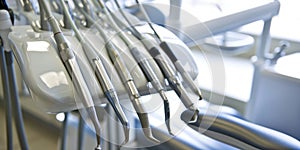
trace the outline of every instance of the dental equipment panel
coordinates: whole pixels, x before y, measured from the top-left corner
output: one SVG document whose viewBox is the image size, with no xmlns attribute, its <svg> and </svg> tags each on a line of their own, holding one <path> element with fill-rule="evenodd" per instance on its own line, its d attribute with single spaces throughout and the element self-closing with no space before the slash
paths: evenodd
<svg viewBox="0 0 300 150">
<path fill-rule="evenodd" d="M 68 70 L 65 69 L 58 56 L 57 51 L 51 37 L 51 33 L 47 31 L 47 32 L 40 29 L 37 30 L 28 26 L 20 26 L 16 27 L 13 27 L 10 36 L 9 36 L 19 64 L 23 73 L 25 81 L 30 89 L 34 99 L 48 112 L 65 112 L 86 107 L 80 101 L 74 100 L 79 98 L 75 95 L 76 89 L 72 83 L 74 77 L 69 75 Z M 74 53 L 77 59 L 80 70 L 83 70 L 83 80 L 87 81 L 87 87 L 91 93 L 86 95 L 90 95 L 89 98 L 92 97 L 95 106 L 107 101 L 103 100 L 105 92 L 102 92 L 100 87 L 97 83 L 97 79 L 92 75 L 93 69 L 87 66 L 89 61 L 85 58 L 85 46 L 82 47 L 77 44 L 69 44 L 70 48 L 74 50 Z M 64 44 L 58 46 L 62 46 L 69 43 L 79 43 L 82 41 L 71 36 L 73 32 L 63 29 L 64 36 L 69 41 Z M 113 81 L 112 85 L 116 85 L 118 92 L 123 96 L 126 92 L 119 79 Z M 141 93 L 148 93 L 146 88 L 147 80 L 145 77 L 143 80 L 139 80 L 136 85 L 137 85 L 139 89 L 146 89 Z M 141 117 L 145 128 L 145 134 L 151 138 L 151 132 L 148 131 L 150 126 L 144 121 L 148 119 L 142 113 Z M 144 76 L 142 70 L 137 72 L 133 73 L 133 77 L 138 79 Z M 126 66 L 131 66 L 135 65 L 135 61 L 126 61 Z M 101 54 L 106 62 L 109 55 L 108 53 Z M 121 55 L 127 59 L 134 60 L 133 56 Z M 116 78 L 117 74 L 109 71 L 108 74 L 112 74 L 112 79 Z M 162 76 L 159 76 L 159 82 L 163 83 Z M 92 37 L 93 35 L 86 33 L 87 38 Z M 156 74 L 160 74 L 157 67 L 155 69 Z M 97 48 L 102 46 L 100 41 L 100 46 L 98 43 Z M 109 63 L 108 68 L 114 65 Z M 97 67 L 102 67 L 99 62 Z M 44 61 L 39 61 L 42 57 Z M 139 109 L 139 104 L 135 106 Z M 123 117 L 124 125 L 126 121 Z M 132 89 L 131 83 L 129 88 Z M 169 35 L 174 36 L 170 32 Z M 90 103 L 92 107 L 94 104 Z M 158 142 L 157 140 L 153 139 L 154 141 Z M 59 34 L 59 31 L 55 32 Z M 123 74 L 125 72 L 119 72 Z M 19 51 L 24 50 L 26 51 Z M 140 111 L 144 110 L 137 110 Z"/>
<path fill-rule="evenodd" d="M 52 100 L 57 100 L 56 102 L 63 103 L 65 102 L 69 104 L 66 108 L 56 107 L 49 105 L 44 107 L 47 112 L 57 112 L 75 109 L 74 103 L 73 105 L 71 101 L 73 97 L 71 80 L 68 76 L 63 66 L 59 63 L 56 52 L 51 40 L 51 33 L 47 32 L 37 32 L 29 26 L 14 26 L 9 36 L 11 44 L 15 53 L 16 53 L 17 59 L 25 76 L 26 82 L 29 86 L 34 94 L 39 98 L 39 95 L 46 98 L 45 102 L 51 102 L 56 103 Z M 85 57 L 81 57 L 84 53 L 81 47 L 76 44 L 70 44 L 71 48 L 74 49 L 76 56 L 78 56 L 78 61 L 81 69 L 83 69 L 83 74 L 86 79 L 91 81 L 86 83 L 91 87 L 96 88 L 96 90 L 91 90 L 93 97 L 98 97 L 103 98 L 104 96 L 99 85 L 93 83 L 97 80 L 95 76 L 84 72 L 93 72 L 89 66 Z M 197 68 L 195 63 L 192 59 L 191 53 L 184 53 L 188 48 L 179 40 L 173 43 L 178 43 L 185 49 L 176 49 L 177 52 L 181 54 L 186 54 L 184 58 L 180 58 L 191 66 L 189 73 L 195 78 L 197 74 L 195 71 Z M 138 88 L 141 89 L 141 95 L 148 94 L 146 85 L 147 81 L 144 76 L 141 70 L 134 70 L 133 77 L 140 80 L 136 83 Z M 93 35 L 94 30 L 88 30 L 82 34 L 87 37 L 93 47 L 98 47 L 103 48 L 104 45 L 102 40 Z M 118 86 L 118 92 L 122 95 L 126 93 L 124 88 L 120 82 L 114 69 L 110 69 L 107 74 L 111 75 L 113 85 Z M 126 61 L 126 66 L 135 66 L 136 63 L 133 57 L 126 54 L 128 49 L 124 49 L 124 55 L 122 55 Z M 67 43 L 79 43 L 77 39 L 73 37 L 73 32 L 64 32 L 65 37 L 69 42 Z M 107 66 L 104 67 L 112 68 L 113 64 L 108 61 L 108 53 L 103 50 L 101 52 Z M 176 37 L 170 32 L 160 27 L 168 38 L 176 39 Z M 154 67 L 156 75 L 157 73 L 160 80 L 163 84 L 163 78 L 159 70 Z M 113 41 L 119 44 L 118 47 L 126 46 L 118 39 L 112 39 Z M 98 105 L 107 101 L 103 100 L 98 100 L 94 102 Z M 107 32 L 108 37 L 109 36 L 114 33 Z M 49 78 L 53 78 L 54 77 L 55 81 L 49 80 Z M 37 61 L 41 58 L 46 61 Z M 52 107 L 48 111 L 47 107 Z M 141 46 L 140 49 L 145 50 Z M 36 85 L 32 83 L 39 83 Z M 143 53 L 147 55 L 147 52 Z M 46 67 L 40 67 L 42 66 L 48 66 Z M 40 63 L 33 63 L 38 62 Z M 55 93 L 57 94 L 50 94 Z"/>
<path fill-rule="evenodd" d="M 285 134 L 252 124 L 246 121 L 240 116 L 225 110 L 208 110 L 215 106 L 203 100 L 203 96 L 197 82 L 197 77 L 201 75 L 190 50 L 182 40 L 166 28 L 152 23 L 142 3 L 136 0 L 137 8 L 146 20 L 142 21 L 124 10 L 118 0 L 113 0 L 109 2 L 102 0 L 54 0 L 50 1 L 38 0 L 39 10 L 35 8 L 29 0 L 18 0 L 17 17 L 25 19 L 25 25 L 12 26 L 6 36 L 18 63 L 21 73 L 33 99 L 43 110 L 49 113 L 57 113 L 64 112 L 67 119 L 73 110 L 79 110 L 80 119 L 78 143 L 78 149 L 82 148 L 83 133 L 85 126 L 84 119 L 88 119 L 88 123 L 92 124 L 93 131 L 96 135 L 96 144 L 93 148 L 97 150 L 104 149 L 115 149 L 110 145 L 117 145 L 116 149 L 137 146 L 157 148 L 168 147 L 193 149 L 202 148 L 216 149 L 221 148 L 229 149 L 242 148 L 271 148 L 275 147 L 290 148 L 299 148 L 300 142 Z M 209 131 L 239 140 L 238 144 L 224 140 Z M 65 148 L 65 138 L 68 120 L 65 120 L 61 148 Z M 7 133 L 9 140 L 6 147 L 12 147 L 9 127 Z M 120 133 L 119 128 L 123 129 L 124 141 L 120 143 L 118 140 L 123 138 L 122 134 L 114 134 L 115 132 Z M 28 149 L 26 145 L 26 138 L 22 136 L 24 149 Z M 108 110 L 107 113 L 100 113 L 95 109 Z M 226 115 L 214 116 L 208 113 L 217 114 L 221 112 Z M 291 141 L 279 140 L 280 136 L 284 137 Z M 160 107 L 150 110 L 148 105 Z M 253 136 L 258 139 L 249 139 L 247 135 Z M 270 7 L 274 7 L 278 4 L 274 2 Z M 213 34 L 224 30 L 222 30 L 213 31 Z M 7 127 L 12 123 L 8 120 Z M 119 139 L 114 142 L 111 138 Z M 123 126 L 116 126 L 119 122 Z M 272 136 L 268 133 L 277 133 Z M 5 91 L 6 97 L 10 95 Z M 217 18 L 214 22 L 220 22 Z M 5 71 L 1 75 L 5 77 Z M 177 110 L 173 109 L 176 104 Z M 201 128 L 205 128 L 203 133 Z M 247 134 L 242 135 L 243 131 Z M 266 6 L 262 8 L 270 8 Z"/>
</svg>

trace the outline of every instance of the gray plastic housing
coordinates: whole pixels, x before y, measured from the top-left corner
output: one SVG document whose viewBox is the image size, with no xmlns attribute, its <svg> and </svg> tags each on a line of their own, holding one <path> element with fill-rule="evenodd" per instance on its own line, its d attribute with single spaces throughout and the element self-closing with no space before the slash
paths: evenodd
<svg viewBox="0 0 300 150">
<path fill-rule="evenodd" d="M 72 83 L 71 78 L 65 68 L 63 63 L 59 57 L 56 47 L 55 41 L 51 32 L 36 32 L 29 26 L 14 26 L 11 33 L 9 35 L 10 44 L 11 46 L 17 61 L 23 78 L 31 93 L 33 99 L 42 110 L 51 113 L 64 112 L 84 108 L 79 98 L 76 94 Z M 100 105 L 104 103 L 108 103 L 92 68 L 89 64 L 86 58 L 79 42 L 71 31 L 64 31 L 64 34 L 75 54 L 86 82 L 93 97 L 95 105 Z M 128 98 L 126 91 L 106 51 L 103 40 L 97 32 L 98 31 L 91 28 L 87 30 L 82 30 L 84 34 L 92 45 L 97 51 L 116 89 L 121 101 Z M 143 73 L 134 59 L 129 50 L 122 40 L 115 35 L 116 34 L 108 29 L 106 31 L 111 39 L 122 51 L 122 56 L 134 79 L 134 81 L 141 95 L 145 95 L 153 93 L 157 91 L 148 86 L 148 82 Z M 195 80 L 199 72 L 197 66 L 188 47 L 172 33 L 163 27 L 155 26 L 164 39 L 169 43 L 177 57 L 182 61 L 188 72 L 192 77 Z M 131 35 L 128 34 L 142 53 L 146 55 L 147 59 L 162 83 L 165 85 L 165 80 L 159 68 L 149 54 L 140 41 Z M 142 33 L 151 34 L 151 31 L 147 30 L 144 26 L 137 27 Z M 152 42 L 155 42 L 154 37 Z M 169 63 L 172 64 L 169 59 Z"/>
</svg>

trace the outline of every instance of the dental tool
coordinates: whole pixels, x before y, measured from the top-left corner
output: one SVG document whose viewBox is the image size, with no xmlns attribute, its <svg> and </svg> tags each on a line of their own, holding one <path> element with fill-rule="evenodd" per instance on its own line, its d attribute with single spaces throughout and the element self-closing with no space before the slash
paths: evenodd
<svg viewBox="0 0 300 150">
<path fill-rule="evenodd" d="M 171 60 L 178 71 L 182 76 L 183 78 L 187 83 L 189 87 L 193 90 L 195 94 L 199 96 L 199 100 L 202 100 L 202 94 L 198 86 L 194 82 L 192 78 L 187 72 L 184 68 L 183 64 L 181 62 L 176 56 L 171 49 L 171 48 L 168 43 L 161 38 L 151 23 L 151 21 L 148 15 L 143 6 L 139 1 L 140 0 L 136 0 L 136 2 L 138 5 L 148 24 L 151 29 L 154 33 L 155 35 L 158 39 L 160 43 L 160 46 L 165 52 Z"/>
<path fill-rule="evenodd" d="M 147 138 L 155 142 L 160 142 L 155 138 L 153 137 L 149 122 L 148 115 L 145 111 L 145 110 L 140 101 L 140 95 L 134 83 L 134 80 L 129 71 L 126 67 L 124 61 L 121 57 L 121 56 L 119 52 L 120 51 L 112 42 L 108 42 L 106 45 L 107 49 L 109 50 L 108 52 L 111 59 L 114 64 L 119 75 L 124 84 L 126 89 L 130 94 L 130 98 L 136 111 L 141 123 L 143 130 L 144 133 Z"/>
<path fill-rule="evenodd" d="M 185 89 L 177 76 L 175 71 L 173 69 L 168 63 L 164 57 L 156 46 L 152 41 L 150 41 L 151 37 L 146 35 L 139 32 L 136 28 L 129 20 L 119 5 L 116 6 L 120 9 L 121 14 L 126 21 L 130 27 L 127 29 L 142 42 L 150 54 L 154 59 L 162 71 L 165 77 L 168 81 L 169 82 L 171 87 L 175 92 L 178 96 L 187 109 L 193 110 L 194 114 L 190 121 L 190 123 L 196 122 L 198 118 L 198 112 L 199 112 L 198 108 L 196 108 L 195 104 L 191 101 Z M 117 20 L 119 24 L 123 24 L 124 25 L 122 21 L 117 17 L 113 15 L 112 16 L 113 18 Z M 114 2 L 118 3 L 117 1 Z"/>
<path fill-rule="evenodd" d="M 7 96 L 5 100 L 10 102 L 5 102 L 8 107 L 6 111 L 6 117 L 11 117 L 13 116 L 15 123 L 18 136 L 18 138 L 21 148 L 25 150 L 28 150 L 28 144 L 25 131 L 24 126 L 21 107 L 16 80 L 16 75 L 14 65 L 14 56 L 12 51 L 10 48 L 9 44 L 8 35 L 10 31 L 10 28 L 13 24 L 14 19 L 13 18 L 13 12 L 8 7 L 5 0 L 1 0 L 0 21 L 0 25 L 1 51 L 2 64 L 3 68 L 2 69 L 6 69 L 6 71 L 2 70 L 0 71 L 2 72 L 3 71 L 2 75 L 2 80 L 8 80 L 2 83 L 7 84 L 3 86 L 5 87 L 3 88 L 8 88 L 3 92 L 9 92 L 5 94 Z M 8 135 L 12 133 L 12 129 L 8 125 L 12 126 L 12 122 L 11 118 L 6 118 L 8 122 L 7 121 L 8 132 L 7 132 L 8 142 L 7 149 L 11 148 L 13 150 L 12 135 Z"/>
<path fill-rule="evenodd" d="M 91 65 L 95 71 L 95 73 L 107 99 L 112 106 L 117 116 L 121 122 L 123 126 L 125 137 L 125 141 L 121 144 L 123 145 L 127 143 L 129 139 L 129 129 L 130 129 L 128 120 L 124 112 L 121 107 L 117 93 L 109 77 L 101 60 L 98 56 L 96 52 L 85 37 L 83 36 L 75 24 L 71 19 L 70 12 L 69 14 L 68 8 L 65 2 L 65 0 L 61 0 L 62 8 L 65 15 L 64 17 L 66 17 L 77 38 L 81 44 L 84 50 L 84 52 L 86 56 L 89 60 Z"/>
<path fill-rule="evenodd" d="M 170 112 L 169 101 L 165 93 L 164 87 L 162 85 L 158 78 L 147 59 L 145 55 L 141 52 L 138 49 L 134 44 L 134 43 L 123 30 L 120 29 L 120 28 L 115 22 L 111 15 L 110 10 L 109 12 L 103 2 L 99 1 L 100 4 L 112 27 L 117 33 L 127 46 L 129 49 L 132 55 L 138 64 L 141 68 L 148 81 L 150 81 L 153 86 L 157 91 L 160 95 L 163 100 L 164 104 L 165 119 L 165 123 L 170 134 L 173 135 L 171 131 L 170 122 Z"/>
<path fill-rule="evenodd" d="M 49 9 L 45 0 L 39 0 L 40 7 L 40 11 L 44 11 L 46 17 L 52 29 L 53 34 L 58 48 L 58 53 L 68 72 L 72 80 L 77 93 L 82 99 L 82 103 L 86 108 L 88 114 L 92 121 L 95 128 L 97 141 L 97 145 L 95 149 L 96 150 L 100 150 L 101 148 L 101 128 L 97 114 L 95 108 L 91 93 L 90 92 L 81 72 L 74 53 L 72 49 L 71 49 L 60 28 L 57 21 L 52 14 L 52 13 Z"/>
<path fill-rule="evenodd" d="M 155 47 L 152 47 L 149 51 L 149 52 L 153 58 L 154 58 L 158 65 L 161 69 L 164 75 L 167 79 L 170 84 L 171 87 L 175 92 L 181 100 L 185 107 L 188 109 L 195 111 L 195 113 L 193 117 L 191 118 L 190 123 L 195 122 L 198 120 L 198 116 L 197 115 L 199 111 L 195 106 L 195 105 L 190 99 L 185 89 L 179 79 L 176 75 L 176 73 L 170 65 L 166 62 L 164 57 L 160 54 L 159 50 Z"/>
<path fill-rule="evenodd" d="M 114 65 L 118 73 L 123 84 L 129 95 L 130 99 L 137 114 L 140 120 L 141 125 L 143 129 L 144 135 L 150 140 L 157 143 L 160 142 L 155 138 L 153 137 L 149 122 L 148 115 L 145 111 L 145 110 L 140 101 L 140 95 L 138 91 L 134 82 L 134 80 L 129 71 L 125 63 L 120 54 L 120 49 L 111 41 L 109 39 L 105 33 L 104 30 L 99 24 L 95 23 L 95 26 L 106 43 L 106 45 L 105 46 L 110 58 Z M 79 9 L 80 9 L 82 13 L 86 18 L 87 19 L 91 21 L 94 21 L 92 17 L 90 16 L 85 12 L 76 4 Z M 99 2 L 103 4 L 101 1 Z"/>
</svg>

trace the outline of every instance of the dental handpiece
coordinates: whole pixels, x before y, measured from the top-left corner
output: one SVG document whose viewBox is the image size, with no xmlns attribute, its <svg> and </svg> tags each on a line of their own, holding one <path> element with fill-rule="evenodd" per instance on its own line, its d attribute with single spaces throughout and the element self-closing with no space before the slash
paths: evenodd
<svg viewBox="0 0 300 150">
<path fill-rule="evenodd" d="M 133 77 L 131 75 L 124 62 L 119 53 L 119 48 L 112 43 L 104 32 L 103 28 L 98 24 L 95 22 L 94 26 L 95 26 L 106 43 L 106 45 L 105 46 L 110 58 L 114 65 L 120 77 L 123 84 L 129 95 L 131 101 L 135 109 L 140 120 L 141 125 L 143 129 L 143 131 L 146 137 L 152 141 L 156 142 L 160 142 L 155 138 L 153 137 L 149 122 L 148 115 L 140 102 L 140 95 L 134 83 Z M 93 19 L 86 12 L 82 11 L 78 5 L 79 4 L 74 4 L 80 9 L 82 14 L 88 19 L 92 21 Z"/>
<path fill-rule="evenodd" d="M 191 118 L 190 123 L 197 121 L 197 114 L 199 111 L 191 100 L 187 94 L 187 92 L 184 88 L 177 76 L 175 72 L 162 55 L 159 50 L 153 42 L 148 39 L 152 38 L 147 36 L 146 35 L 139 32 L 136 28 L 129 20 L 125 15 L 123 11 L 123 14 L 121 9 L 120 11 L 124 18 L 129 25 L 130 27 L 127 29 L 142 42 L 150 54 L 154 59 L 162 71 L 165 77 L 170 82 L 172 90 L 173 89 L 174 90 L 181 100 L 185 107 L 195 112 L 193 117 Z M 126 26 L 123 22 L 113 15 L 114 19 L 120 24 L 122 24 L 122 26 Z"/>
<path fill-rule="evenodd" d="M 122 141 L 122 145 L 126 144 L 129 140 L 129 129 L 130 129 L 128 120 L 119 102 L 119 98 L 118 97 L 115 89 L 109 77 L 103 64 L 101 60 L 98 56 L 96 52 L 88 42 L 85 37 L 81 34 L 75 24 L 71 19 L 71 17 L 65 2 L 64 0 L 60 0 L 62 5 L 63 10 L 65 14 L 64 18 L 65 17 L 69 20 L 70 24 L 70 25 L 75 33 L 76 36 L 80 42 L 84 50 L 84 52 L 90 62 L 91 65 L 95 71 L 95 73 L 102 88 L 106 97 L 114 110 L 116 114 L 123 126 L 125 137 L 125 139 L 123 143 Z"/>
<path fill-rule="evenodd" d="M 65 38 L 56 20 L 49 9 L 45 1 L 46 0 L 39 0 L 40 4 L 41 11 L 45 11 L 46 16 L 49 23 L 52 29 L 54 36 L 55 41 L 56 41 L 59 52 L 60 57 L 63 62 L 64 63 L 69 74 L 73 82 L 76 91 L 82 99 L 82 103 L 86 108 L 89 115 L 94 125 L 96 133 L 97 141 L 97 145 L 95 149 L 100 150 L 101 148 L 101 128 L 97 114 L 95 109 L 94 104 L 91 93 L 89 91 L 87 84 L 86 84 L 74 54 L 72 50 L 65 39 Z"/>
<path fill-rule="evenodd" d="M 110 12 L 105 7 L 101 9 L 103 9 L 112 27 L 117 33 L 127 46 L 129 48 L 132 55 L 138 64 L 141 68 L 148 81 L 150 81 L 153 86 L 158 92 L 163 100 L 164 104 L 165 120 L 166 125 L 169 133 L 172 135 L 171 129 L 170 126 L 170 113 L 169 102 L 164 90 L 164 89 L 157 76 L 147 59 L 147 57 L 141 52 L 138 49 L 134 44 L 134 43 L 126 34 L 123 30 L 122 31 L 118 25 L 117 25 L 112 17 Z"/>
<path fill-rule="evenodd" d="M 144 133 L 147 138 L 155 142 L 160 142 L 155 138 L 153 137 L 149 122 L 148 115 L 140 102 L 140 95 L 134 83 L 133 77 L 131 75 L 119 53 L 120 50 L 111 42 L 107 42 L 109 43 L 106 43 L 106 47 L 111 60 L 113 62 L 116 69 L 125 87 L 125 88 L 130 95 L 130 98 L 140 120 L 143 130 Z"/>
<path fill-rule="evenodd" d="M 175 72 L 169 64 L 168 64 L 160 53 L 158 49 L 154 45 L 149 51 L 150 55 L 154 58 L 158 65 L 161 69 L 164 75 L 167 79 L 170 84 L 171 87 L 175 92 L 181 100 L 185 107 L 190 110 L 195 111 L 194 115 L 193 116 L 190 121 L 190 123 L 196 122 L 198 118 L 198 115 L 197 115 L 199 111 L 189 97 L 188 92 L 186 91 L 178 77 L 177 77 Z"/>
<path fill-rule="evenodd" d="M 153 86 L 158 92 L 163 100 L 164 104 L 165 120 L 166 125 L 169 133 L 172 135 L 170 124 L 170 111 L 169 102 L 164 89 L 158 78 L 153 70 L 150 65 L 145 56 L 144 57 L 140 51 L 135 48 L 134 48 L 130 50 L 134 57 L 137 62 L 142 69 L 146 77 L 151 83 Z"/>
<path fill-rule="evenodd" d="M 191 76 L 187 72 L 184 68 L 184 67 L 180 60 L 179 60 L 171 49 L 171 48 L 166 41 L 163 41 L 163 40 L 156 31 L 152 25 L 150 20 L 143 6 L 139 1 L 140 0 L 136 0 L 136 2 L 138 5 L 140 9 L 142 14 L 144 15 L 149 26 L 153 31 L 155 35 L 156 35 L 160 42 L 160 46 L 166 53 L 171 60 L 174 65 L 179 73 L 181 74 L 183 78 L 191 89 L 199 96 L 199 100 L 203 99 L 202 98 L 202 94 L 199 88 L 193 80 Z"/>
<path fill-rule="evenodd" d="M 202 100 L 202 94 L 199 88 L 194 82 L 192 78 L 184 68 L 184 67 L 180 60 L 176 57 L 174 53 L 171 49 L 167 42 L 163 41 L 160 44 L 160 46 L 166 53 L 176 68 L 178 72 L 182 75 L 183 78 L 188 84 L 195 93 L 196 94 L 199 96 L 199 100 Z"/>
</svg>

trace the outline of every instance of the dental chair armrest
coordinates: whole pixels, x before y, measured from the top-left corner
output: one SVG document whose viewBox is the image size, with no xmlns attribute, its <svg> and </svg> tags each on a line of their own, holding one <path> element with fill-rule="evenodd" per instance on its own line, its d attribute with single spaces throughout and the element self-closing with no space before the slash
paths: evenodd
<svg viewBox="0 0 300 150">
<path fill-rule="evenodd" d="M 196 123 L 189 124 L 187 123 L 192 116 L 194 112 L 187 110 L 181 114 L 181 119 L 185 122 L 192 128 L 197 131 L 201 131 L 205 134 L 211 131 L 227 136 L 256 148 L 261 149 L 300 149 L 300 142 L 292 137 L 277 131 L 261 126 L 233 116 L 226 114 L 220 114 L 217 116 L 204 114 L 203 112 L 199 112 L 199 117 Z M 239 145 L 234 145 L 232 141 L 231 143 L 226 143 L 239 147 Z M 223 139 L 218 139 L 221 140 Z"/>
</svg>

